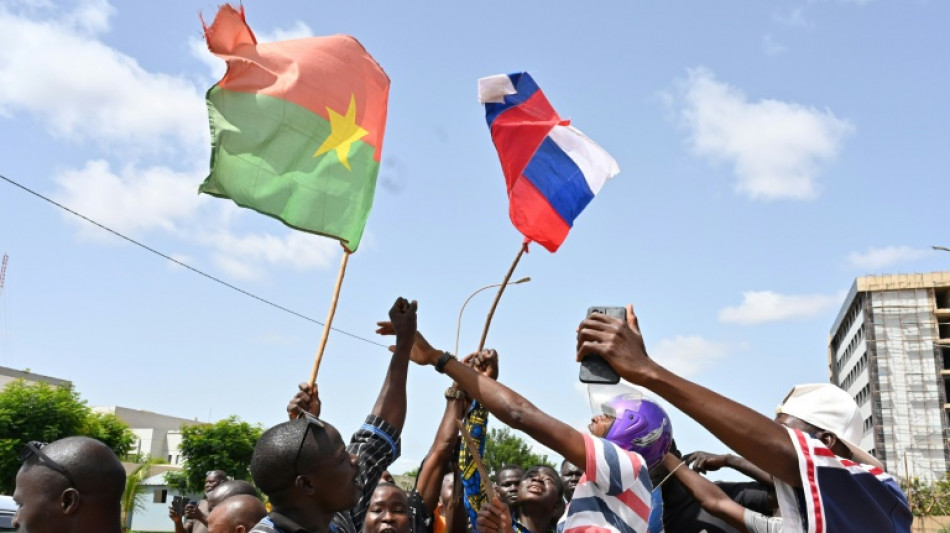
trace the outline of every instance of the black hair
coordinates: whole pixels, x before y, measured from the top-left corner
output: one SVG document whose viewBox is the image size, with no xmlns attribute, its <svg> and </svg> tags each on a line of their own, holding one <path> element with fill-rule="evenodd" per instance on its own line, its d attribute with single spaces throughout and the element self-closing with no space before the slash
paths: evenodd
<svg viewBox="0 0 950 533">
<path fill-rule="evenodd" d="M 398 489 L 406 498 L 408 504 L 409 498 L 409 494 L 399 486 L 394 483 L 384 481 L 380 481 L 376 486 L 373 492 L 381 488 L 386 487 L 392 487 Z"/>
<path fill-rule="evenodd" d="M 276 425 L 264 432 L 256 444 L 251 459 L 250 470 L 253 481 L 263 492 L 271 496 L 290 487 L 298 475 L 298 466 L 312 463 L 320 454 L 315 445 L 311 441 L 326 430 L 318 425 L 310 423 L 305 417 Z M 300 449 L 299 461 L 294 462 Z M 313 437 L 304 434 L 313 432 Z M 308 442 L 303 442 L 305 435 Z"/>
<path fill-rule="evenodd" d="M 504 465 L 497 470 L 497 475 L 504 471 L 511 470 L 516 470 L 524 472 L 524 468 L 520 465 L 514 464 L 509 463 Z"/>
<path fill-rule="evenodd" d="M 83 493 L 100 497 L 104 500 L 118 504 L 125 489 L 126 474 L 121 462 L 113 451 L 101 441 L 88 437 L 74 436 L 56 441 L 43 448 L 42 452 L 69 472 L 76 484 L 76 489 Z M 34 456 L 27 459 L 26 464 L 32 466 L 44 464 Z"/>
</svg>

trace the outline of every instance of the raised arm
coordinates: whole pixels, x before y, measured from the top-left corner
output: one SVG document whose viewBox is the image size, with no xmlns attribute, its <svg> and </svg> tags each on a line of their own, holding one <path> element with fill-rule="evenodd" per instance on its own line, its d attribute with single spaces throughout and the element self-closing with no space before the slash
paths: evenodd
<svg viewBox="0 0 950 533">
<path fill-rule="evenodd" d="M 418 474 L 417 489 L 427 510 L 433 513 L 437 506 L 444 476 L 447 471 L 448 462 L 452 456 L 458 441 L 458 430 L 454 422 L 463 416 L 466 398 L 451 398 L 447 396 L 445 410 L 431 447 Z"/>
<path fill-rule="evenodd" d="M 406 413 L 406 384 L 408 368 L 417 322 L 416 313 L 417 305 L 416 301 L 410 302 L 403 298 L 398 298 L 389 312 L 390 322 L 380 322 L 378 332 L 383 333 L 391 330 L 395 332 L 396 338 L 395 350 L 390 362 L 386 377 L 381 388 L 372 414 L 384 420 L 400 431 L 403 427 Z"/>
<path fill-rule="evenodd" d="M 570 426 L 546 414 L 522 396 L 493 379 L 467 366 L 445 352 L 433 349 L 421 334 L 416 334 L 416 346 L 412 350 L 412 360 L 421 365 L 435 365 L 442 360 L 442 371 L 457 382 L 460 388 L 481 404 L 501 421 L 511 427 L 525 432 L 542 444 L 552 449 L 576 465 L 586 465 L 585 441 L 582 434 Z M 480 352 L 479 357 L 486 361 L 496 360 L 498 354 L 493 350 Z"/>
<path fill-rule="evenodd" d="M 593 314 L 582 321 L 578 329 L 577 360 L 589 354 L 598 354 L 605 358 L 618 374 L 632 383 L 646 387 L 701 424 L 721 441 L 760 468 L 793 486 L 801 486 L 796 452 L 785 428 L 753 410 L 701 386 L 675 375 L 648 357 L 633 307 L 628 305 L 627 322 L 600 314 Z"/>
<path fill-rule="evenodd" d="M 747 533 L 744 521 L 745 508 L 734 501 L 718 486 L 686 466 L 681 464 L 681 460 L 670 454 L 666 454 L 662 464 L 686 489 L 697 501 L 703 509 L 725 521 L 742 532 Z"/>
<path fill-rule="evenodd" d="M 716 471 L 724 467 L 727 467 L 737 471 L 762 484 L 771 487 L 774 483 L 771 475 L 742 457 L 731 454 L 716 454 L 700 451 L 695 451 L 683 457 L 683 461 L 695 471 L 701 474 L 711 471 Z"/>
</svg>

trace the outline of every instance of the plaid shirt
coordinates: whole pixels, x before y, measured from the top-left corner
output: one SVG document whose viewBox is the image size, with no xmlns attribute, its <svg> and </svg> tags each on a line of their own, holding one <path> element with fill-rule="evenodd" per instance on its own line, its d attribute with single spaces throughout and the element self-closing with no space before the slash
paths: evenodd
<svg viewBox="0 0 950 533">
<path fill-rule="evenodd" d="M 348 452 L 358 457 L 357 483 L 363 488 L 357 503 L 349 510 L 336 513 L 330 525 L 330 531 L 334 533 L 359 533 L 362 529 L 367 508 L 382 472 L 398 458 L 400 453 L 400 431 L 381 418 L 370 414 L 363 425 L 353 435 L 347 448 Z M 251 533 L 309 533 L 277 512 L 273 512 L 252 528 Z"/>
</svg>

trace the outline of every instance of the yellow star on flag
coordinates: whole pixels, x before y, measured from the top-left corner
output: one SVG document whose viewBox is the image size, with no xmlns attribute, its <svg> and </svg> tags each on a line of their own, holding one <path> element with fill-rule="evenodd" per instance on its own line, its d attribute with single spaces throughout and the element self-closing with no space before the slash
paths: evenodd
<svg viewBox="0 0 950 533">
<path fill-rule="evenodd" d="M 351 99 L 345 115 L 341 115 L 327 106 L 331 125 L 331 133 L 314 154 L 313 158 L 335 149 L 340 161 L 347 170 L 352 170 L 348 161 L 348 155 L 352 144 L 369 133 L 368 131 L 356 124 L 356 108 L 355 95 L 351 95 Z"/>
</svg>

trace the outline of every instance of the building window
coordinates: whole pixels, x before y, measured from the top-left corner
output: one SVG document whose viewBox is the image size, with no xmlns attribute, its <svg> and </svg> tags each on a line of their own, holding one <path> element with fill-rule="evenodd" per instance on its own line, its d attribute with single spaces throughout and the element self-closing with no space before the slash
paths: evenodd
<svg viewBox="0 0 950 533">
<path fill-rule="evenodd" d="M 167 489 L 156 489 L 153 494 L 153 503 L 167 503 Z"/>
</svg>

